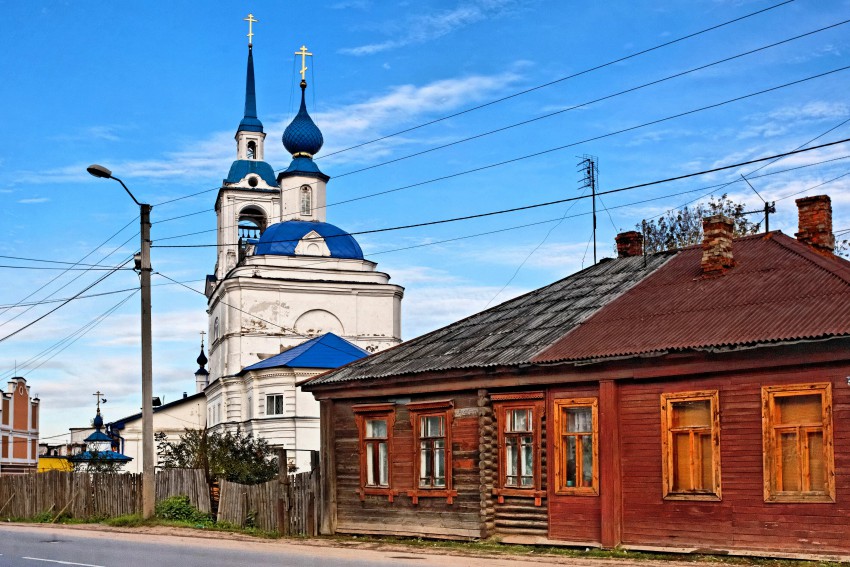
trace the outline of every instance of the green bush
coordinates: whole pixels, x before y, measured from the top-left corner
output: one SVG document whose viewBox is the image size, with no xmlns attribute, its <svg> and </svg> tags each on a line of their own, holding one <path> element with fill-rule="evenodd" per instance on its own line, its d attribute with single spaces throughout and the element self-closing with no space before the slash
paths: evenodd
<svg viewBox="0 0 850 567">
<path fill-rule="evenodd" d="M 157 517 L 166 520 L 181 521 L 204 524 L 212 521 L 209 515 L 201 512 L 191 504 L 188 496 L 174 496 L 161 501 L 156 505 L 155 512 Z"/>
</svg>

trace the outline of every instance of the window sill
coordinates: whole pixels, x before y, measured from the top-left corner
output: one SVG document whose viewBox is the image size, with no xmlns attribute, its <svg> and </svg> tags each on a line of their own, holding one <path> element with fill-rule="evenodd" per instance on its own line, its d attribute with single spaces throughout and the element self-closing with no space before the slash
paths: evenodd
<svg viewBox="0 0 850 567">
<path fill-rule="evenodd" d="M 765 498 L 765 503 L 798 503 L 802 504 L 809 503 L 835 503 L 835 499 L 830 494 L 822 493 L 801 493 L 783 493 L 775 494 Z"/>
<path fill-rule="evenodd" d="M 412 498 L 412 502 L 414 505 L 418 504 L 418 498 L 446 498 L 447 504 L 453 504 L 453 498 L 457 496 L 457 491 L 448 489 L 419 489 L 417 490 L 411 490 L 407 492 L 407 495 Z"/>
<path fill-rule="evenodd" d="M 567 488 L 562 488 L 556 489 L 555 494 L 561 496 L 598 496 L 599 493 L 597 488 L 593 487 L 569 487 Z"/>
<path fill-rule="evenodd" d="M 365 501 L 365 497 L 368 495 L 377 496 L 387 495 L 389 502 L 393 502 L 395 496 L 399 495 L 399 490 L 386 487 L 362 487 L 356 492 L 359 496 L 361 501 Z"/>
<path fill-rule="evenodd" d="M 671 493 L 664 495 L 663 499 L 671 501 L 713 501 L 718 502 L 722 500 L 721 496 L 716 494 L 699 494 L 691 493 L 693 494 L 683 493 Z"/>
<path fill-rule="evenodd" d="M 535 506 L 542 506 L 542 499 L 546 497 L 546 491 L 529 488 L 525 489 L 505 487 L 506 488 L 496 488 L 491 492 L 499 498 L 497 500 L 499 504 L 503 504 L 505 496 L 528 498 L 533 498 L 535 501 Z"/>
</svg>

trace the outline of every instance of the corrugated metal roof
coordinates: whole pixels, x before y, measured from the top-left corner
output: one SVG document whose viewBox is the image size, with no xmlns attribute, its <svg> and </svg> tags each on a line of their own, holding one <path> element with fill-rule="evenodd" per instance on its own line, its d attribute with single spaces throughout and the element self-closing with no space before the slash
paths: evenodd
<svg viewBox="0 0 850 567">
<path fill-rule="evenodd" d="M 310 390 L 315 386 L 367 379 L 435 371 L 527 363 L 539 352 L 605 305 L 623 293 L 670 258 L 670 254 L 659 254 L 646 258 L 636 257 L 604 261 L 561 280 L 440 329 L 318 377 L 304 384 L 305 389 Z"/>
<path fill-rule="evenodd" d="M 672 350 L 752 345 L 780 341 L 811 339 L 850 335 L 850 263 L 837 257 L 824 257 L 781 232 L 735 239 L 732 250 L 737 265 L 719 277 L 703 278 L 700 265 L 702 250 L 696 247 L 683 250 L 661 268 L 589 318 L 535 358 L 534 362 L 570 361 L 633 355 Z"/>
</svg>

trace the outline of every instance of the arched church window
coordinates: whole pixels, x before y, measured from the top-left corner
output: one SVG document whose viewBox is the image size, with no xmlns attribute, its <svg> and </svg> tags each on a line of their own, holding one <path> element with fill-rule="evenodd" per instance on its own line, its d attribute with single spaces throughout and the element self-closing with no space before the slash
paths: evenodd
<svg viewBox="0 0 850 567">
<path fill-rule="evenodd" d="M 266 217 L 263 211 L 256 207 L 250 206 L 242 210 L 239 215 L 238 224 L 238 237 L 241 239 L 254 239 L 259 238 L 266 227 Z"/>
<path fill-rule="evenodd" d="M 256 159 L 256 143 L 253 141 L 249 141 L 247 145 L 247 159 L 252 159 L 250 160 Z"/>
<path fill-rule="evenodd" d="M 309 185 L 304 185 L 301 189 L 301 216 L 310 216 L 312 213 L 312 191 Z"/>
</svg>

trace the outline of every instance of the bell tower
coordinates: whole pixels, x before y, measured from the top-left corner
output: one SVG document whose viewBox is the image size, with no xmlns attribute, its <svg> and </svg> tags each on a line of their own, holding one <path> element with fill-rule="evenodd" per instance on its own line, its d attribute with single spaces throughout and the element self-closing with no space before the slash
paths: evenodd
<svg viewBox="0 0 850 567">
<path fill-rule="evenodd" d="M 207 292 L 211 291 L 216 281 L 221 279 L 234 268 L 249 248 L 269 225 L 279 221 L 281 217 L 281 201 L 280 190 L 272 167 L 264 161 L 264 146 L 265 134 L 262 122 L 258 119 L 255 86 L 253 52 L 253 23 L 259 22 L 250 13 L 245 20 L 249 23 L 247 64 L 244 115 L 238 126 L 235 138 L 237 144 L 236 159 L 231 166 L 228 176 L 224 179 L 216 201 L 218 253 L 214 276 L 208 279 Z"/>
</svg>

